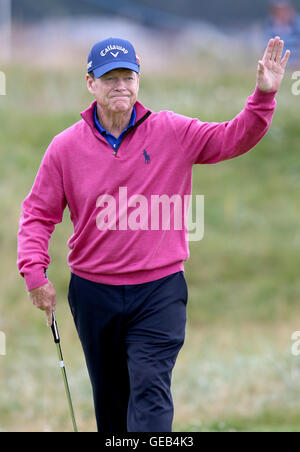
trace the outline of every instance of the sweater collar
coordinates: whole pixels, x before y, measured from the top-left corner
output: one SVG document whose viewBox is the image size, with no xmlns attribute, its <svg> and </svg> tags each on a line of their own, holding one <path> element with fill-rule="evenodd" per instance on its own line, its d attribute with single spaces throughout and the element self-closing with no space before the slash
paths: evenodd
<svg viewBox="0 0 300 452">
<path fill-rule="evenodd" d="M 96 104 L 97 106 L 97 102 L 96 100 L 91 103 L 91 104 L 89 108 L 80 113 L 82 118 L 91 128 L 94 134 L 99 138 L 103 139 L 102 135 L 100 134 L 95 125 L 94 116 L 94 111 Z M 136 117 L 136 125 L 142 120 L 145 115 L 149 116 L 152 112 L 146 108 L 138 101 L 135 103 Z"/>
<path fill-rule="evenodd" d="M 94 110 L 94 122 L 96 126 L 96 127 L 101 134 L 108 134 L 110 135 L 108 131 L 104 128 L 102 126 L 98 119 L 97 114 L 97 109 L 95 105 Z M 133 127 L 135 123 L 136 119 L 136 110 L 134 105 L 133 108 L 131 116 L 130 121 L 127 127 L 125 128 L 120 136 L 127 130 L 131 127 Z"/>
</svg>

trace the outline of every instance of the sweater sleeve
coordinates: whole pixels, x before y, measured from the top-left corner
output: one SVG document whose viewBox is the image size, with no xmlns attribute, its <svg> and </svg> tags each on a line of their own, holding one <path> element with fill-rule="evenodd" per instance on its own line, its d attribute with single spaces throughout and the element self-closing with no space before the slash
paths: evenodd
<svg viewBox="0 0 300 452">
<path fill-rule="evenodd" d="M 17 264 L 20 274 L 25 280 L 28 291 L 46 284 L 47 280 L 44 271 L 48 266 L 51 260 L 48 251 L 49 241 L 57 223 L 62 222 L 63 214 L 65 208 L 67 204 L 64 192 L 63 185 L 62 173 L 56 153 L 55 138 L 44 155 L 33 185 L 30 192 L 22 204 L 22 213 L 19 224 L 18 237 Z"/>
<path fill-rule="evenodd" d="M 172 117 L 172 124 L 179 143 L 186 155 L 192 163 L 201 164 L 211 164 L 236 157 L 245 153 L 255 146 L 263 137 L 269 129 L 276 106 L 276 101 L 275 99 L 276 91 L 270 92 L 263 92 L 256 87 L 252 95 L 248 97 L 247 102 L 244 108 L 236 117 L 229 121 L 219 123 L 215 122 L 202 122 L 198 119 L 193 119 L 175 114 Z"/>
</svg>

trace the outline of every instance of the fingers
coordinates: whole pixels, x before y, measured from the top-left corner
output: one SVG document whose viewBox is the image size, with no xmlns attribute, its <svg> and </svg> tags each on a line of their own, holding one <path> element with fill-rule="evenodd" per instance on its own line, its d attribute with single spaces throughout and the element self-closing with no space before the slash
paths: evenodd
<svg viewBox="0 0 300 452">
<path fill-rule="evenodd" d="M 264 55 L 261 61 L 264 63 L 267 61 L 273 61 L 280 64 L 280 66 L 284 69 L 285 69 L 291 52 L 288 50 L 286 51 L 282 60 L 281 59 L 283 51 L 284 45 L 284 41 L 279 38 L 281 37 L 277 36 L 276 37 L 269 40 L 268 44 L 264 53 Z"/>
<path fill-rule="evenodd" d="M 291 52 L 289 51 L 291 50 L 287 50 L 285 53 L 283 58 L 280 64 L 283 69 L 285 69 L 286 66 Z"/>
<path fill-rule="evenodd" d="M 45 285 L 29 292 L 29 295 L 34 305 L 41 310 L 45 311 L 47 319 L 47 326 L 52 326 L 52 313 L 56 308 L 56 295 L 55 290 L 51 282 L 49 280 L 48 283 Z"/>
<path fill-rule="evenodd" d="M 45 312 L 47 320 L 47 327 L 51 327 L 52 325 L 52 314 L 55 309 L 51 310 L 53 309 L 49 310 L 46 310 Z"/>
<path fill-rule="evenodd" d="M 258 72 L 260 73 L 264 73 L 265 67 L 262 60 L 259 60 L 258 63 Z"/>
<path fill-rule="evenodd" d="M 268 60 L 271 60 L 274 46 L 274 39 L 270 39 L 266 48 L 262 59 L 263 61 L 264 62 Z"/>
<path fill-rule="evenodd" d="M 276 57 L 278 48 L 278 45 L 280 40 L 279 36 L 276 36 L 273 40 L 273 45 L 272 50 L 271 61 L 274 61 Z"/>
<path fill-rule="evenodd" d="M 275 36 L 277 37 L 270 39 L 267 46 L 264 54 L 263 59 L 264 62 L 268 60 L 270 60 L 280 62 L 284 44 L 284 43 L 283 39 L 282 41 L 279 36 Z"/>
<path fill-rule="evenodd" d="M 55 311 L 56 307 L 56 300 L 55 296 L 50 296 L 47 294 L 44 295 L 36 296 L 32 299 L 34 305 L 39 309 L 45 311 Z"/>
<path fill-rule="evenodd" d="M 274 45 L 274 49 L 276 49 L 276 54 L 274 55 L 274 59 L 275 61 L 280 63 L 282 55 L 283 48 L 284 46 L 284 41 L 280 39 L 276 45 Z M 275 50 L 274 51 L 275 53 Z"/>
<path fill-rule="evenodd" d="M 50 304 L 50 306 L 44 306 L 46 305 L 38 306 L 36 305 L 39 309 L 45 312 L 47 323 L 47 327 L 51 327 L 52 325 L 52 315 L 54 311 L 55 313 L 56 308 L 56 304 Z"/>
</svg>

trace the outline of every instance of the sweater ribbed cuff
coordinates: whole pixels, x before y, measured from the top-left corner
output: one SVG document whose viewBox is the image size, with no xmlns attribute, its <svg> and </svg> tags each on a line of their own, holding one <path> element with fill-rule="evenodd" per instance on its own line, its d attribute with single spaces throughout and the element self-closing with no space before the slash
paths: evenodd
<svg viewBox="0 0 300 452">
<path fill-rule="evenodd" d="M 272 91 L 268 92 L 260 90 L 257 86 L 256 87 L 251 97 L 251 100 L 257 103 L 273 103 L 273 102 L 278 91 Z"/>
<path fill-rule="evenodd" d="M 40 266 L 34 266 L 30 268 L 30 271 L 26 272 L 24 275 L 25 282 L 27 287 L 27 290 L 30 291 L 36 288 L 40 287 L 44 285 L 48 282 L 48 280 L 45 275 L 44 270 L 44 268 Z"/>
</svg>

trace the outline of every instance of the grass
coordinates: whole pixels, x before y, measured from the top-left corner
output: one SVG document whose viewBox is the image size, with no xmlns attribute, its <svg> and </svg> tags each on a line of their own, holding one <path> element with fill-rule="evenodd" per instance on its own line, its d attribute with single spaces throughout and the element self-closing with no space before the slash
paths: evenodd
<svg viewBox="0 0 300 452">
<path fill-rule="evenodd" d="M 291 78 L 288 72 L 277 99 L 278 107 L 269 133 L 251 152 L 239 158 L 214 165 L 202 165 L 194 168 L 193 192 L 205 195 L 205 233 L 203 241 L 190 243 L 191 258 L 185 265 L 189 291 L 187 337 L 177 362 L 173 377 L 173 394 L 175 406 L 174 431 L 300 431 L 299 387 L 300 359 L 291 355 L 291 333 L 300 329 L 299 284 L 298 269 L 300 245 L 298 198 L 300 180 L 298 111 L 300 98 L 291 94 Z M 85 90 L 82 70 L 34 69 L 13 66 L 4 68 L 7 78 L 7 97 L 0 97 L 0 148 L 2 164 L 0 168 L 1 259 L 0 266 L 0 330 L 5 332 L 7 340 L 7 356 L 0 356 L 0 431 L 69 431 L 71 426 L 54 345 L 43 315 L 32 306 L 16 267 L 16 238 L 22 202 L 30 189 L 44 152 L 54 135 L 81 118 L 78 114 L 93 100 Z M 230 119 L 242 109 L 255 84 L 255 62 L 251 62 L 251 72 L 246 65 L 225 68 L 209 59 L 204 68 L 189 65 L 189 78 L 178 68 L 168 75 L 143 74 L 140 97 L 141 101 L 154 110 L 167 109 L 208 121 L 224 121 Z M 50 244 L 51 265 L 47 274 L 56 287 L 58 302 L 57 320 L 62 324 L 62 344 L 80 431 L 96 431 L 91 391 L 83 356 L 66 300 L 69 272 L 66 261 L 68 251 L 66 243 L 73 230 L 66 210 L 63 223 L 57 226 Z"/>
</svg>

